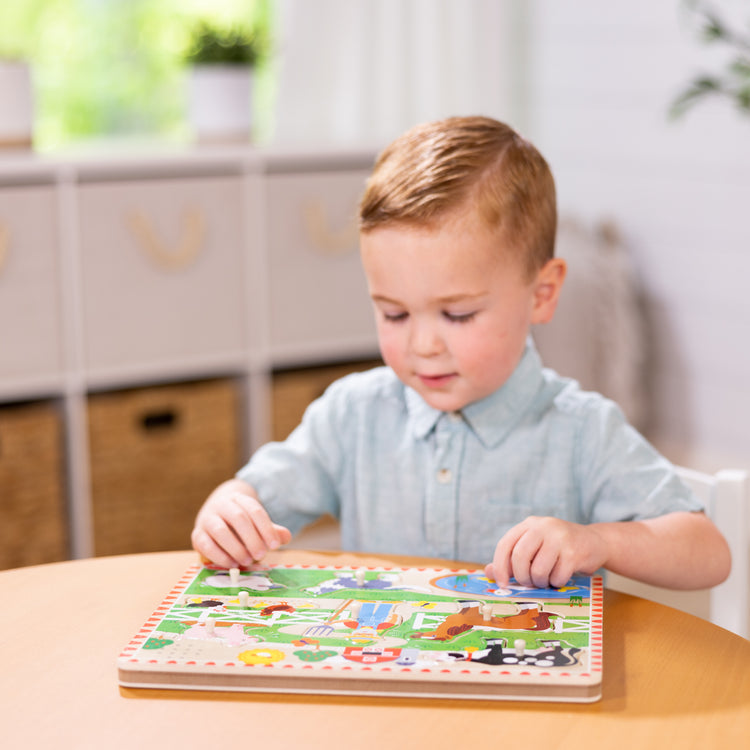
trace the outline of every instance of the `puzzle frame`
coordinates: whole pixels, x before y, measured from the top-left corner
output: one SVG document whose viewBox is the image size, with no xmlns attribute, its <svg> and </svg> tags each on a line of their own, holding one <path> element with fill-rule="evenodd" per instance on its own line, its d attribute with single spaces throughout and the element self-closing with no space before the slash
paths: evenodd
<svg viewBox="0 0 750 750">
<path fill-rule="evenodd" d="M 530 589 L 514 583 L 502 590 L 479 569 L 287 565 L 232 571 L 198 565 L 191 566 L 117 659 L 119 683 L 124 687 L 299 693 L 592 702 L 601 697 L 603 594 L 601 577 L 577 576 L 560 589 Z"/>
</svg>

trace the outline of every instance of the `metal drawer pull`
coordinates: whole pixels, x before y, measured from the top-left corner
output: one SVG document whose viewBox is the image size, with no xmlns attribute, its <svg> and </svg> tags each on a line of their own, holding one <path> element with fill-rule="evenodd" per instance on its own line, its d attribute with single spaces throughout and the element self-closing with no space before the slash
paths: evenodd
<svg viewBox="0 0 750 750">
<path fill-rule="evenodd" d="M 151 221 L 145 214 L 139 211 L 132 211 L 128 214 L 127 222 L 141 249 L 156 266 L 164 270 L 171 271 L 179 270 L 187 267 L 195 261 L 201 250 L 206 234 L 206 224 L 204 214 L 198 209 L 193 208 L 186 211 L 184 217 L 181 228 L 181 235 L 175 249 L 169 247 L 158 237 Z"/>
<path fill-rule="evenodd" d="M 318 250 L 324 255 L 333 256 L 348 254 L 358 247 L 358 228 L 354 219 L 336 232 L 331 229 L 325 212 L 325 205 L 320 201 L 309 201 L 304 206 L 303 210 L 307 234 L 313 247 Z"/>
</svg>

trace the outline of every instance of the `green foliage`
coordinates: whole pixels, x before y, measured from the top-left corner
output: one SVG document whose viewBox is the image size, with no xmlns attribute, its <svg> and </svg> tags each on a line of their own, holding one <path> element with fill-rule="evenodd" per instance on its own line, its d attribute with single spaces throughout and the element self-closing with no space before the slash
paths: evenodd
<svg viewBox="0 0 750 750">
<path fill-rule="evenodd" d="M 34 142 L 37 149 L 44 151 L 56 150 L 78 142 L 105 139 L 126 139 L 184 142 L 191 136 L 186 120 L 186 92 L 185 51 L 190 47 L 192 30 L 202 22 L 218 28 L 256 30 L 258 40 L 270 38 L 271 0 L 0 0 L 0 57 L 23 57 L 31 62 L 34 76 L 36 107 Z M 257 94 L 263 103 L 256 110 L 260 132 L 268 127 L 272 87 L 267 54 L 256 60 Z"/>
<path fill-rule="evenodd" d="M 6 0 L 0 7 L 0 59 L 11 59 L 28 58 L 33 38 L 33 31 L 46 7 L 47 0 L 17 0 L 13 2 Z M 58 0 L 52 0 L 54 4 Z"/>
<path fill-rule="evenodd" d="M 258 33 L 250 32 L 235 28 L 229 29 L 224 29 L 202 22 L 195 30 L 186 59 L 190 64 L 219 64 L 256 66 L 264 54 L 265 45 Z"/>
<path fill-rule="evenodd" d="M 687 110 L 708 96 L 717 96 L 730 100 L 741 113 L 750 115 L 750 31 L 741 31 L 734 28 L 715 12 L 712 8 L 697 0 L 693 0 L 689 5 L 693 13 L 699 17 L 700 36 L 705 43 L 722 47 L 730 57 L 722 69 L 718 73 L 697 75 L 673 102 L 670 108 L 670 116 L 675 117 L 682 116 Z"/>
</svg>

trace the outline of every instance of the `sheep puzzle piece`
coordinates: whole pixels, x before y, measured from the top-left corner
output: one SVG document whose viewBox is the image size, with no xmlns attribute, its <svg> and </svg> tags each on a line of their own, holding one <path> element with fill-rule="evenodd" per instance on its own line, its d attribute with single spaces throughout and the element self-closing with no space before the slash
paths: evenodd
<svg viewBox="0 0 750 750">
<path fill-rule="evenodd" d="M 196 565 L 189 569 L 118 658 L 119 682 L 124 687 L 303 693 L 593 702 L 601 697 L 603 591 L 601 577 L 575 577 L 559 589 L 533 589 L 512 583 L 501 589 L 481 571 L 417 568 L 290 565 L 245 571 L 229 571 Z"/>
</svg>

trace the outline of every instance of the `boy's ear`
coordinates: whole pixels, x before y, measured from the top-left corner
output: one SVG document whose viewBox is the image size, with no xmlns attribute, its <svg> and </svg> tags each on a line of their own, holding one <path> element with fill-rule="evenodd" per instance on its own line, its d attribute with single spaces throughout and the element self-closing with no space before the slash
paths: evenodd
<svg viewBox="0 0 750 750">
<path fill-rule="evenodd" d="M 534 283 L 534 294 L 531 324 L 546 323 L 552 320 L 558 301 L 560 293 L 567 271 L 566 262 L 560 258 L 552 258 L 539 270 Z"/>
</svg>

